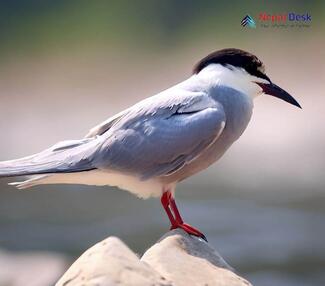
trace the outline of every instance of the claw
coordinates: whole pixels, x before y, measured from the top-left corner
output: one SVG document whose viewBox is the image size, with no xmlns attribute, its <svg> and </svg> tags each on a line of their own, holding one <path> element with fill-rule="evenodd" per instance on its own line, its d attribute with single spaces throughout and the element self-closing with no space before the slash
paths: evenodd
<svg viewBox="0 0 325 286">
<path fill-rule="evenodd" d="M 176 226 L 171 226 L 171 230 L 174 229 L 180 228 L 184 230 L 184 231 L 190 235 L 192 235 L 201 238 L 207 242 L 209 242 L 208 241 L 205 235 L 197 229 L 190 225 L 186 223 L 182 223 L 184 224 L 174 225 Z"/>
</svg>

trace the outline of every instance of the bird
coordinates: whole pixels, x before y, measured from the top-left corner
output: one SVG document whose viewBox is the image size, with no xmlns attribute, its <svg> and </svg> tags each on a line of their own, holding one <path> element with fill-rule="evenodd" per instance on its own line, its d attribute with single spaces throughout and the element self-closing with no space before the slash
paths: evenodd
<svg viewBox="0 0 325 286">
<path fill-rule="evenodd" d="M 192 74 L 185 80 L 157 94 L 147 98 L 120 112 L 94 127 L 83 139 L 62 141 L 39 153 L 19 159 L 0 162 L 0 177 L 29 176 L 26 180 L 10 183 L 20 189 L 46 184 L 81 184 L 102 186 L 108 185 L 129 191 L 141 198 L 158 197 L 170 221 L 170 229 L 181 228 L 189 234 L 206 240 L 205 235 L 198 229 L 183 221 L 175 200 L 175 188 L 178 183 L 207 168 L 220 159 L 227 150 L 242 134 L 248 125 L 252 115 L 254 99 L 262 95 L 271 95 L 300 108 L 300 104 L 287 92 L 272 82 L 266 74 L 264 65 L 260 59 L 251 53 L 237 48 L 227 48 L 211 52 L 194 66 Z"/>
</svg>

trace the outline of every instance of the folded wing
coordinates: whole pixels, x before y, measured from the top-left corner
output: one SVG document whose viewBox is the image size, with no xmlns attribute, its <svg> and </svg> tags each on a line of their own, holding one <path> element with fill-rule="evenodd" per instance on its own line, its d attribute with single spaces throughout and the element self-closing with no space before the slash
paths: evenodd
<svg viewBox="0 0 325 286">
<path fill-rule="evenodd" d="M 181 98 L 176 97 L 174 101 L 166 98 L 157 98 L 153 101 L 149 101 L 130 112 L 123 118 L 105 134 L 107 137 L 97 154 L 98 159 L 94 164 L 100 169 L 108 169 L 126 173 L 135 174 L 144 180 L 154 177 L 168 175 L 178 170 L 201 154 L 204 150 L 218 138 L 222 132 L 226 122 L 224 110 L 220 104 L 204 94 L 191 93 Z"/>
<path fill-rule="evenodd" d="M 95 168 L 92 164 L 94 153 L 99 143 L 97 138 L 93 138 L 91 139 L 73 140 L 60 142 L 49 148 L 41 152 L 34 155 L 19 159 L 0 162 L 0 177 L 6 177 L 30 175 L 56 173 L 68 173 L 91 170 Z"/>
</svg>

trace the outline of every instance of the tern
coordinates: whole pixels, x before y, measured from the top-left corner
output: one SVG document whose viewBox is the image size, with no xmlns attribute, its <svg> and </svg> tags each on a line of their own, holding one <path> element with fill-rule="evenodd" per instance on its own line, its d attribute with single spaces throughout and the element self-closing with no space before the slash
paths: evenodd
<svg viewBox="0 0 325 286">
<path fill-rule="evenodd" d="M 127 190 L 141 198 L 159 197 L 171 223 L 171 229 L 181 228 L 190 234 L 206 239 L 201 231 L 184 222 L 177 208 L 174 197 L 175 188 L 178 183 L 215 163 L 242 134 L 251 119 L 253 107 L 253 99 L 263 94 L 274 96 L 301 108 L 298 102 L 287 92 L 272 82 L 266 74 L 264 65 L 255 55 L 239 49 L 229 48 L 213 52 L 199 61 L 194 67 L 192 75 L 180 83 L 153 96 L 149 97 L 126 109 L 93 128 L 83 139 L 63 141 L 37 154 L 19 159 L 0 162 L 0 177 L 30 176 L 26 181 L 10 183 L 21 189 L 43 184 L 77 184 L 114 186 Z"/>
</svg>

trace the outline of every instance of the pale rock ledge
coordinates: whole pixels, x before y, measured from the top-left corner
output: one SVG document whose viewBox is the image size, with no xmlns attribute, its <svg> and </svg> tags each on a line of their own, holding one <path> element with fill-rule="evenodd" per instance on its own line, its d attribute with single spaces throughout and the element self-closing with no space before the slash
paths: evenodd
<svg viewBox="0 0 325 286">
<path fill-rule="evenodd" d="M 201 239 L 191 236 L 181 230 L 177 229 L 169 232 L 165 235 L 154 245 L 145 252 L 141 259 L 125 245 L 122 241 L 115 237 L 110 237 L 98 243 L 89 249 L 78 258 L 58 282 L 55 286 L 113 286 L 117 285 L 122 286 L 165 286 L 252 286 L 249 282 L 237 275 L 234 271 L 214 249 L 207 243 Z"/>
</svg>

